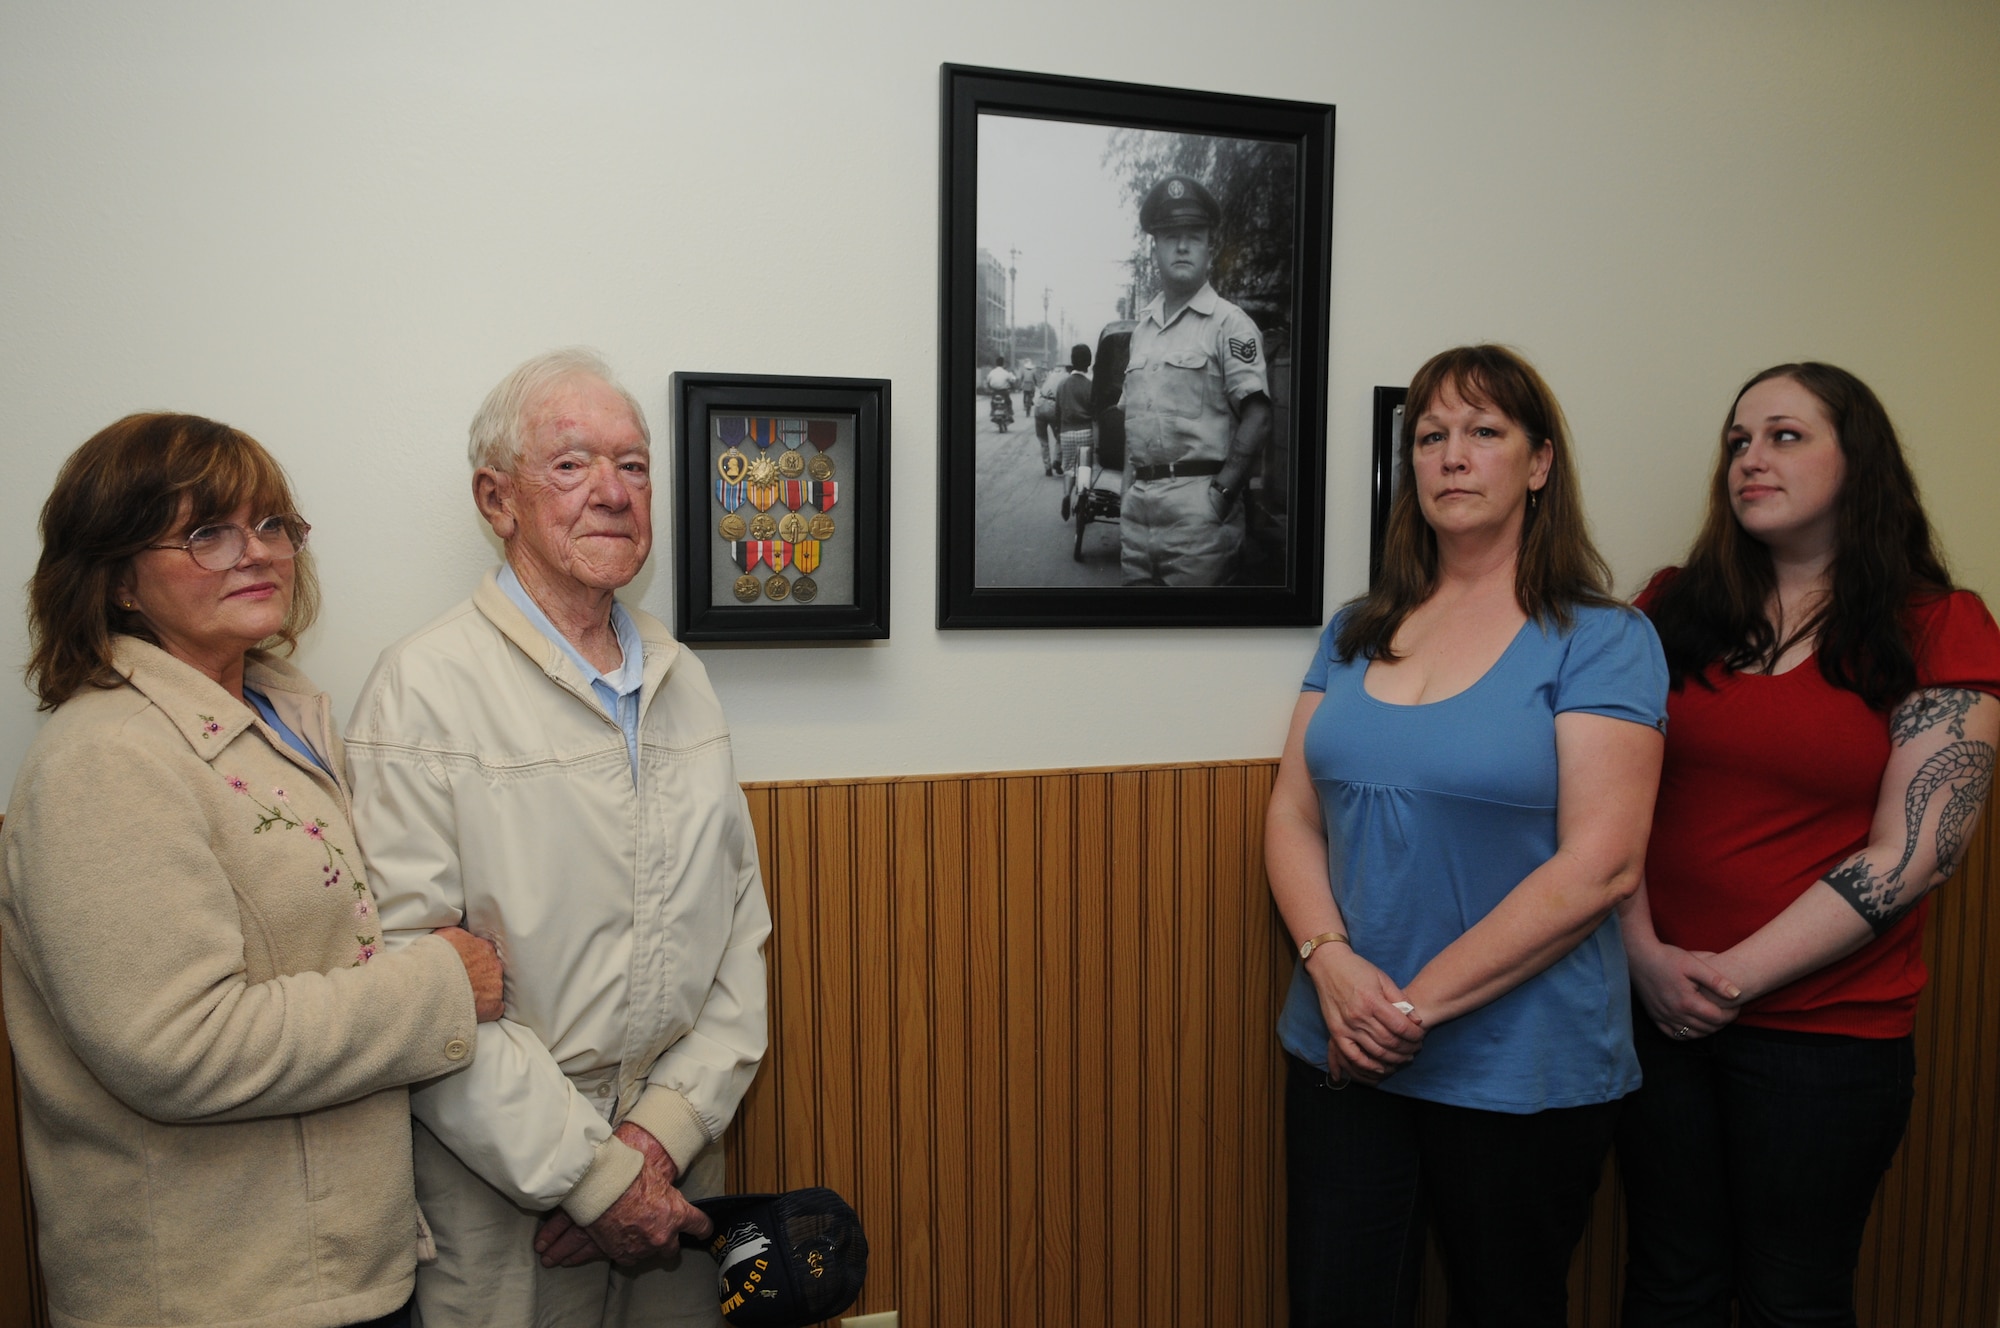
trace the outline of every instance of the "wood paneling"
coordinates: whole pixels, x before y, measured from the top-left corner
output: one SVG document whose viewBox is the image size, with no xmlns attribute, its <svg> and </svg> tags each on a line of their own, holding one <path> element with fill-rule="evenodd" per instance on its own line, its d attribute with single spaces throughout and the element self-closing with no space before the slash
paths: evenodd
<svg viewBox="0 0 2000 1328">
<path fill-rule="evenodd" d="M 733 1130 L 732 1181 L 753 1190 L 831 1183 L 854 1202 L 871 1234 L 871 1276 L 855 1313 L 900 1309 L 905 1326 L 1270 1325 L 1284 1320 L 1281 1070 L 1273 1029 L 1291 959 L 1262 878 L 1261 824 L 1274 766 L 1250 763 L 751 787 L 774 921 L 772 1053 Z M 2000 861 L 2000 828 L 1990 807 L 1961 875 L 1938 896 L 1926 948 L 1934 976 L 1919 1013 L 1919 1083 L 1909 1137 L 1882 1189 L 1861 1260 L 1859 1299 L 1863 1325 L 1960 1327 L 2000 1322 L 2000 1108 L 2000 904 L 1989 889 Z M 1571 1273 L 1572 1325 L 1615 1324 L 1624 1250 L 1622 1199 L 1610 1165 Z M 1442 1274 L 1432 1256 L 1418 1318 L 1428 1328 L 1445 1324 Z"/>
<path fill-rule="evenodd" d="M 1273 1020 L 1289 967 L 1262 875 L 1262 815 L 1274 767 L 1261 763 L 750 788 L 774 918 L 772 1052 L 732 1132 L 732 1183 L 750 1190 L 827 1183 L 849 1195 L 871 1234 L 871 1276 L 856 1313 L 897 1308 L 905 1325 L 1263 1324 L 1280 1314 L 1282 1212 Z"/>
<path fill-rule="evenodd" d="M 1263 882 L 1260 827 L 1274 767 L 1256 763 L 754 786 L 748 789 L 774 922 L 770 959 L 772 1049 L 729 1138 L 732 1189 L 764 1190 L 829 1183 L 855 1203 L 871 1234 L 871 1276 L 855 1313 L 898 1308 L 906 1328 L 1259 1325 L 1283 1322 L 1281 1077 L 1273 1025 L 1291 962 Z M 1859 1268 L 1861 1322 L 1874 1328 L 1959 1328 L 2000 1323 L 2000 899 L 2000 826 L 1990 805 L 1960 876 L 1939 893 L 1925 948 L 1934 975 L 1919 1012 L 1919 1087 L 1908 1138 L 1878 1197 Z M 44 1323 L 15 1132 L 12 1063 L 0 1041 L 0 1328 Z M 1571 1276 L 1573 1325 L 1614 1324 L 1624 1237 L 1615 1173 L 1609 1170 Z M 1421 1324 L 1444 1324 L 1442 1280 L 1434 1259 L 1426 1271 Z"/>
</svg>

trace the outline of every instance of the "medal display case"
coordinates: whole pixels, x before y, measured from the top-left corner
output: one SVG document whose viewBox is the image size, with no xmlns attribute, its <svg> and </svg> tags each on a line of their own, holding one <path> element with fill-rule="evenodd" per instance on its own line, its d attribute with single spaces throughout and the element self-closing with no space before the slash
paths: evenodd
<svg viewBox="0 0 2000 1328">
<path fill-rule="evenodd" d="M 671 380 L 675 429 L 675 631 L 687 642 L 884 639 L 888 637 L 888 474 L 884 447 L 890 415 L 887 380 L 680 373 Z"/>
</svg>

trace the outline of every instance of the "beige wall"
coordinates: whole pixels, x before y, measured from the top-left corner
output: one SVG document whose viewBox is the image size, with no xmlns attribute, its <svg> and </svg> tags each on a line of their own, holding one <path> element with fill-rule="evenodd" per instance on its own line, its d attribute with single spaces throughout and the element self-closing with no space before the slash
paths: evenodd
<svg viewBox="0 0 2000 1328">
<path fill-rule="evenodd" d="M 35 515 L 62 457 L 94 429 L 133 408 L 213 413 L 262 437 L 290 467 L 316 526 L 329 607 L 302 659 L 346 708 L 379 647 L 461 597 L 492 554 L 465 499 L 463 426 L 489 383 L 526 354 L 575 340 L 601 347 L 645 402 L 664 445 L 673 370 L 869 375 L 894 380 L 894 639 L 868 646 L 707 651 L 749 779 L 1268 756 L 1277 748 L 1311 630 L 939 634 L 934 628 L 938 64 L 949 61 L 1333 102 L 1338 110 L 1330 378 L 1328 608 L 1364 583 L 1369 388 L 1401 381 L 1435 348 L 1484 337 L 1522 346 L 1556 384 L 1579 437 L 1597 531 L 1628 590 L 1685 542 L 1722 410 L 1748 371 L 1800 355 L 1843 362 L 1876 385 L 1900 423 L 1962 576 L 2000 593 L 1992 366 L 2000 362 L 2000 10 L 1989 4 L 1681 0 L 1671 3 L 1014 4 L 498 4 L 0 3 L 0 586 L 0 661 L 25 654 L 18 590 L 36 556 Z M 26 692 L 0 684 L 0 779 L 8 779 L 37 722 Z M 656 560 L 638 598 L 670 618 L 669 578 Z"/>
</svg>

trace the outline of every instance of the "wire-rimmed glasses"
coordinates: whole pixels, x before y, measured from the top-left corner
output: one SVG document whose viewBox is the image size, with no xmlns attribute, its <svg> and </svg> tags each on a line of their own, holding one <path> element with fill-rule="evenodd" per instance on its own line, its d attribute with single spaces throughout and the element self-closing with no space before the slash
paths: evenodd
<svg viewBox="0 0 2000 1328">
<path fill-rule="evenodd" d="M 210 571 L 223 571 L 235 566 L 242 558 L 253 535 L 272 557 L 289 558 L 305 547 L 311 530 L 310 524 L 295 514 L 265 516 L 248 529 L 234 523 L 209 523 L 196 528 L 180 542 L 146 546 L 157 549 L 183 549 L 190 555 L 198 566 Z"/>
</svg>

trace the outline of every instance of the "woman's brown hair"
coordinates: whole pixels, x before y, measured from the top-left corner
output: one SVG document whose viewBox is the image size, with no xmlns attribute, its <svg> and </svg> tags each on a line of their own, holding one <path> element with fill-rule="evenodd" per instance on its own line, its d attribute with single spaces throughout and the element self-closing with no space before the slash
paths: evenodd
<svg viewBox="0 0 2000 1328">
<path fill-rule="evenodd" d="M 1805 362 L 1775 366 L 1752 377 L 1739 390 L 1724 421 L 1705 520 L 1679 574 L 1665 584 L 1649 608 L 1665 652 L 1672 686 L 1678 688 L 1717 662 L 1732 670 L 1765 669 L 1795 641 L 1815 636 L 1818 667 L 1830 685 L 1853 692 L 1875 709 L 1889 709 L 1916 688 L 1917 673 L 1904 619 L 1913 599 L 1948 593 L 1953 587 L 1896 432 L 1878 397 L 1856 376 L 1831 364 Z M 1831 593 L 1817 613 L 1780 642 L 1765 612 L 1777 583 L 1769 548 L 1742 529 L 1730 504 L 1731 432 L 1740 398 L 1755 385 L 1776 378 L 1792 379 L 1827 409 L 1846 468 L 1835 506 L 1835 549 L 1830 573 Z"/>
<path fill-rule="evenodd" d="M 1338 660 L 1395 658 L 1391 643 L 1403 622 L 1437 588 L 1438 558 L 1436 535 L 1422 514 L 1414 481 L 1413 452 L 1417 420 L 1448 386 L 1467 404 L 1499 411 L 1522 428 L 1532 443 L 1553 449 L 1547 479 L 1525 512 L 1515 576 L 1515 598 L 1524 612 L 1541 624 L 1569 628 L 1577 605 L 1612 605 L 1610 570 L 1589 537 L 1563 415 L 1553 392 L 1530 364 L 1507 347 L 1486 344 L 1448 349 L 1422 365 L 1411 382 L 1397 448 L 1397 491 L 1388 518 L 1380 573 L 1369 593 L 1347 604 L 1335 647 Z"/>
<path fill-rule="evenodd" d="M 121 634 L 159 643 L 140 615 L 117 606 L 117 591 L 132 558 L 147 547 L 212 522 L 227 520 L 247 504 L 256 518 L 297 512 L 283 470 L 258 442 L 236 429 L 198 416 L 158 413 L 129 415 L 97 433 L 66 460 L 40 516 L 42 552 L 29 588 L 30 659 L 24 671 L 42 709 L 52 709 L 86 686 L 113 688 L 123 681 L 113 662 L 112 637 Z M 280 631 L 259 648 L 289 651 L 316 616 L 319 591 L 308 552 L 296 554 L 292 604 Z"/>
</svg>

